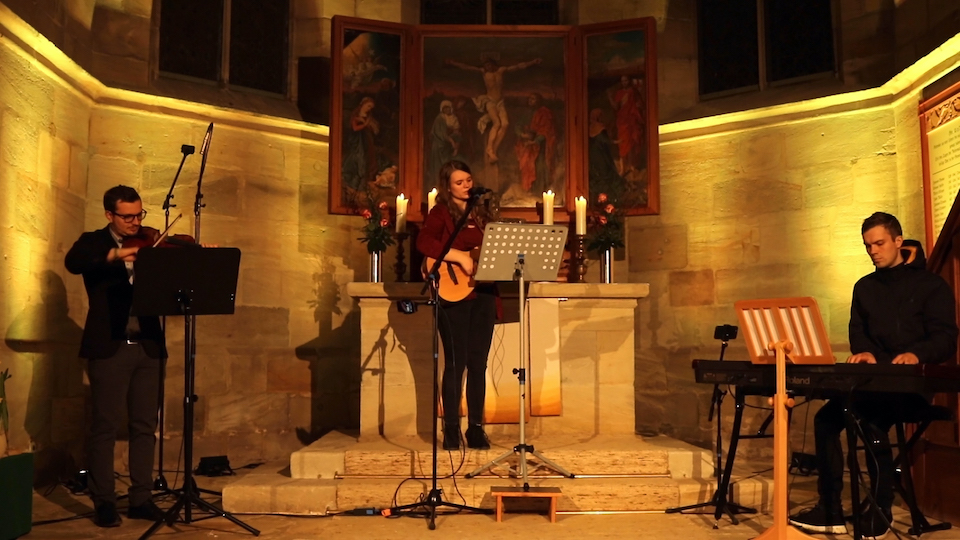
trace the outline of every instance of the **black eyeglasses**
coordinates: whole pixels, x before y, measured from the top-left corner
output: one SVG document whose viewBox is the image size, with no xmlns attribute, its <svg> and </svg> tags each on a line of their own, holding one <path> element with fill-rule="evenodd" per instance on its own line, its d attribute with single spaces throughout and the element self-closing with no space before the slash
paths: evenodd
<svg viewBox="0 0 960 540">
<path fill-rule="evenodd" d="M 114 212 L 110 212 L 115 216 L 120 218 L 126 223 L 132 223 L 135 219 L 139 219 L 141 222 L 146 216 L 148 211 L 144 210 L 137 214 L 119 214 Z"/>
</svg>

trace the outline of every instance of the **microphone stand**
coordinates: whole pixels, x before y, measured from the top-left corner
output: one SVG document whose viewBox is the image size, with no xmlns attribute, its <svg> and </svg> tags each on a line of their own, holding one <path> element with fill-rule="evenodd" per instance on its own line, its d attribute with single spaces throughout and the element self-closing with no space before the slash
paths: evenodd
<svg viewBox="0 0 960 540">
<path fill-rule="evenodd" d="M 160 364 L 158 394 L 159 411 L 158 462 L 158 475 L 154 483 L 154 490 L 169 493 L 169 486 L 163 472 L 163 461 L 164 457 L 163 446 L 163 439 L 165 411 L 165 376 L 166 358 Z M 195 151 L 195 147 L 191 145 L 181 145 L 182 158 L 170 188 L 164 200 L 163 205 L 165 220 L 164 230 L 168 230 L 170 223 L 170 208 L 177 206 L 170 201 L 175 197 L 173 193 L 187 156 L 192 155 Z M 161 331 L 165 343 L 166 316 L 161 316 Z"/>
<path fill-rule="evenodd" d="M 433 372 L 432 421 L 433 425 L 432 456 L 432 487 L 427 496 L 421 501 L 388 509 L 382 513 L 386 516 L 397 515 L 402 512 L 409 512 L 417 508 L 423 507 L 428 519 L 428 530 L 436 530 L 436 522 L 437 508 L 441 506 L 457 509 L 490 514 L 491 510 L 468 506 L 444 501 L 442 497 L 442 490 L 438 488 L 438 444 L 438 420 L 439 346 L 438 328 L 439 312 L 439 271 L 458 234 L 464 227 L 473 209 L 480 199 L 480 192 L 468 197 L 466 208 L 427 275 L 424 286 L 421 290 L 422 296 L 429 287 L 433 317 L 432 350 L 433 358 Z"/>
<path fill-rule="evenodd" d="M 210 122 L 200 148 L 201 160 L 194 205 L 195 223 L 194 240 L 197 246 L 200 246 L 201 220 L 201 210 L 206 205 L 202 203 L 202 180 L 212 138 L 214 124 Z M 195 379 L 194 375 L 196 351 L 196 316 L 189 316 L 190 334 L 189 346 L 190 350 L 189 367 L 190 375 L 189 387 L 191 396 L 195 402 L 197 398 L 193 394 Z M 221 492 L 198 488 L 193 480 L 192 471 L 188 470 L 184 473 L 189 477 L 193 490 L 217 496 L 222 495 Z M 188 469 L 192 467 L 191 456 L 185 456 Z M 189 520 L 190 510 L 188 504 L 185 508 L 185 512 Z M 193 412 L 191 406 L 190 417 L 190 422 L 193 423 Z M 192 450 L 192 439 L 189 443 Z"/>
<path fill-rule="evenodd" d="M 193 475 L 193 455 L 194 405 L 198 398 L 195 392 L 196 320 L 196 315 L 190 314 L 190 297 L 193 291 L 180 290 L 181 304 L 185 315 L 184 330 L 185 334 L 184 345 L 185 356 L 184 363 L 184 407 L 183 432 L 184 475 L 183 488 L 174 491 L 179 495 L 172 507 L 141 536 L 139 540 L 145 540 L 151 536 L 164 524 L 171 526 L 183 509 L 182 522 L 189 524 L 193 522 L 192 511 L 194 506 L 216 516 L 225 518 L 256 536 L 260 536 L 260 531 L 235 517 L 231 513 L 217 507 L 200 497 L 199 492 L 223 496 L 220 492 L 201 489 L 196 486 Z M 194 207 L 195 217 L 195 241 L 199 246 L 200 236 L 200 219 L 202 204 L 202 179 L 214 124 L 210 123 L 203 141 L 201 152 L 202 158 Z"/>
<path fill-rule="evenodd" d="M 727 395 L 726 391 L 720 389 L 720 383 L 714 385 L 713 394 L 707 420 L 711 422 L 716 411 L 716 438 L 715 445 L 716 455 L 715 474 L 718 487 L 708 502 L 689 505 L 680 507 L 668 508 L 664 513 L 681 513 L 691 510 L 709 507 L 715 507 L 714 515 L 715 519 L 713 529 L 719 529 L 719 521 L 723 514 L 727 514 L 733 525 L 738 525 L 739 521 L 734 514 L 743 513 L 751 514 L 756 513 L 756 509 L 743 506 L 728 500 L 728 491 L 733 462 L 728 454 L 728 465 L 725 469 L 723 465 L 722 426 L 721 417 L 723 398 Z M 734 424 L 730 453 L 735 455 L 737 442 L 739 438 L 740 422 L 738 417 Z M 720 350 L 719 361 L 723 361 L 725 351 L 728 346 L 729 339 L 736 336 L 735 331 L 732 336 L 723 336 Z M 738 413 L 740 408 L 740 404 L 738 400 Z M 722 327 L 717 327 L 718 332 Z"/>
</svg>

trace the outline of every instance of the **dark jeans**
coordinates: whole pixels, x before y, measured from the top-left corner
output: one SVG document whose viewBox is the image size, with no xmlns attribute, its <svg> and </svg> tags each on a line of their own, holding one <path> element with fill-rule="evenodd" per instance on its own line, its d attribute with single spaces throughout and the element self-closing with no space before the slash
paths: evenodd
<svg viewBox="0 0 960 540">
<path fill-rule="evenodd" d="M 482 425 L 486 385 L 485 374 L 496 316 L 496 298 L 494 294 L 478 291 L 476 298 L 453 303 L 441 302 L 438 323 L 445 359 L 442 381 L 442 398 L 444 413 L 444 423 L 448 425 L 459 425 L 459 408 L 465 369 L 467 378 L 466 393 L 469 425 Z"/>
<path fill-rule="evenodd" d="M 88 484 L 94 504 L 116 503 L 114 468 L 114 451 L 116 438 L 126 413 L 129 436 L 129 467 L 131 479 L 129 502 L 131 506 L 138 506 L 150 500 L 153 481 L 152 475 L 156 440 L 155 433 L 158 421 L 158 403 L 160 360 L 148 356 L 139 344 L 123 344 L 113 357 L 90 360 L 88 366 L 93 414 L 91 429 L 87 447 Z"/>
<path fill-rule="evenodd" d="M 914 394 L 862 392 L 854 395 L 852 405 L 865 435 L 870 442 L 866 455 L 867 467 L 871 482 L 871 491 L 879 507 L 887 510 L 891 508 L 894 498 L 893 488 L 894 478 L 892 451 L 888 433 L 893 424 L 905 415 L 929 406 L 924 396 Z M 830 399 L 816 414 L 814 422 L 816 451 L 818 466 L 818 482 L 819 504 L 828 508 L 835 508 L 841 505 L 844 466 L 842 445 L 840 436 L 847 426 L 843 411 L 844 399 Z"/>
</svg>

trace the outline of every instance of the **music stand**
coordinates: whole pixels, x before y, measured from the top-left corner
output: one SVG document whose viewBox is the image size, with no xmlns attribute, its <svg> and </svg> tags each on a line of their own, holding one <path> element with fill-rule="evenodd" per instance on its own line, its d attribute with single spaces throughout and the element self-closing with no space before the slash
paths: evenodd
<svg viewBox="0 0 960 540">
<path fill-rule="evenodd" d="M 568 231 L 565 225 L 540 225 L 491 223 L 486 226 L 475 281 L 519 281 L 520 346 L 519 367 L 512 370 L 519 380 L 519 440 L 518 444 L 490 462 L 464 476 L 471 478 L 495 466 L 504 466 L 510 473 L 521 476 L 524 491 L 530 491 L 527 468 L 527 453 L 532 454 L 567 478 L 574 478 L 573 474 L 544 456 L 531 445 L 526 444 L 525 435 L 527 342 L 528 331 L 525 314 L 525 280 L 552 281 L 556 280 Z M 501 462 L 515 454 L 519 454 L 519 472 Z"/>
<path fill-rule="evenodd" d="M 776 393 L 772 399 L 774 414 L 774 474 L 773 525 L 754 540 L 795 540 L 815 538 L 789 525 L 788 520 L 787 482 L 789 437 L 788 432 L 788 410 L 794 406 L 794 400 L 786 395 L 786 363 L 788 354 L 793 364 L 835 364 L 835 359 L 831 351 L 828 337 L 815 299 L 810 297 L 740 301 L 734 303 L 752 363 L 759 364 L 776 364 Z"/>
<path fill-rule="evenodd" d="M 179 495 L 173 506 L 139 538 L 147 539 L 164 523 L 171 525 L 183 508 L 183 522 L 188 524 L 192 522 L 191 510 L 193 506 L 226 518 L 259 537 L 259 531 L 236 518 L 231 514 L 200 498 L 193 477 L 193 440 L 195 389 L 195 359 L 191 351 L 196 336 L 191 332 L 197 315 L 233 314 L 241 251 L 236 248 L 187 248 L 177 249 L 142 249 L 134 264 L 135 279 L 132 314 L 138 316 L 184 316 L 184 331 L 185 335 L 183 437 L 185 474 L 183 488 L 173 491 Z"/>
</svg>

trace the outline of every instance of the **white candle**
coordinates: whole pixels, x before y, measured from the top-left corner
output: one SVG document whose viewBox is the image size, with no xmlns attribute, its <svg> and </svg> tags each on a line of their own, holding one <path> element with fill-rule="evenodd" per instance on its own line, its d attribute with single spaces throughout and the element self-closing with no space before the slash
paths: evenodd
<svg viewBox="0 0 960 540">
<path fill-rule="evenodd" d="M 575 233 L 578 235 L 586 235 L 586 200 L 582 195 L 575 200 L 576 212 L 576 222 Z"/>
<path fill-rule="evenodd" d="M 436 202 L 437 192 L 437 188 L 433 188 L 428 194 L 428 213 L 435 206 Z"/>
<path fill-rule="evenodd" d="M 554 225 L 554 201 L 555 195 L 552 190 L 542 193 L 543 205 L 543 225 Z"/>
<path fill-rule="evenodd" d="M 396 233 L 406 232 L 406 218 L 408 199 L 407 200 L 402 192 L 401 194 L 397 196 L 396 205 Z"/>
</svg>

